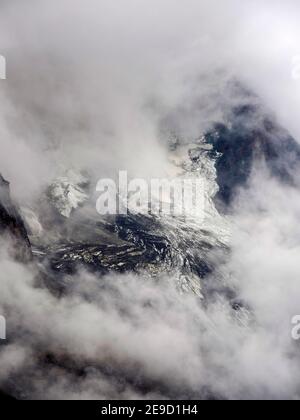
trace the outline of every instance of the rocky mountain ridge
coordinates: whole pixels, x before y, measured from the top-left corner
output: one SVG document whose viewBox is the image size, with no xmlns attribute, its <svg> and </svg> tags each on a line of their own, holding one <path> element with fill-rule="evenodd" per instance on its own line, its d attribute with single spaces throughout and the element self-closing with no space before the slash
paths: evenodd
<svg viewBox="0 0 300 420">
<path fill-rule="evenodd" d="M 9 183 L 5 180 L 0 173 L 0 236 L 3 237 L 8 236 L 12 244 L 12 251 L 15 257 L 19 260 L 25 262 L 29 261 L 32 258 L 30 241 L 26 230 L 24 222 L 17 207 L 13 202 L 10 193 Z"/>
</svg>

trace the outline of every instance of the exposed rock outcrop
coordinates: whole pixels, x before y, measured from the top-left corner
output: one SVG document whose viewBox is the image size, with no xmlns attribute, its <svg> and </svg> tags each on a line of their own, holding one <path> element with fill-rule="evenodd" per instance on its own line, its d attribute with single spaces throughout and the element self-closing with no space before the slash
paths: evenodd
<svg viewBox="0 0 300 420">
<path fill-rule="evenodd" d="M 27 262 L 31 260 L 32 256 L 30 243 L 24 223 L 16 206 L 11 199 L 9 183 L 0 175 L 0 237 L 8 236 L 12 243 L 12 252 L 14 257 L 20 261 Z"/>
<path fill-rule="evenodd" d="M 237 188 L 246 186 L 252 172 L 255 163 L 259 162 L 263 162 L 271 175 L 284 183 L 294 184 L 294 176 L 299 167 L 300 155 L 300 147 L 298 142 L 285 130 L 276 122 L 275 118 L 270 115 L 259 105 L 254 105 L 250 103 L 233 109 L 232 113 L 228 118 L 227 124 L 216 124 L 213 130 L 206 135 L 206 142 L 213 144 L 213 153 L 218 157 L 216 160 L 217 180 L 219 187 L 217 198 L 221 207 L 230 205 L 234 199 Z"/>
</svg>

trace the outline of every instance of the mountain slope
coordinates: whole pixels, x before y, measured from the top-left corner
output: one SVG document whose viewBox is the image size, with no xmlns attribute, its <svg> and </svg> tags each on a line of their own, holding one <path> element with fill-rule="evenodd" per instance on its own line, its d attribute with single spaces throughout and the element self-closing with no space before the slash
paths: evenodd
<svg viewBox="0 0 300 420">
<path fill-rule="evenodd" d="M 10 194 L 9 183 L 0 175 L 0 237 L 8 236 L 12 242 L 13 246 L 13 253 L 16 258 L 21 261 L 26 262 L 32 259 L 30 242 L 27 233 L 24 223 L 21 217 L 17 208 L 13 202 Z"/>
<path fill-rule="evenodd" d="M 255 162 L 262 162 L 272 175 L 282 182 L 293 183 L 295 171 L 299 165 L 300 157 L 300 146 L 292 136 L 278 124 L 272 116 L 268 115 L 264 109 L 259 105 L 254 105 L 250 103 L 239 107 L 235 107 L 230 115 L 226 124 L 216 124 L 214 128 L 206 135 L 207 142 L 212 144 L 214 149 L 214 153 L 218 155 L 216 162 L 217 178 L 219 189 L 217 196 L 218 201 L 226 206 L 231 205 L 238 187 L 245 187 L 253 169 Z"/>
</svg>

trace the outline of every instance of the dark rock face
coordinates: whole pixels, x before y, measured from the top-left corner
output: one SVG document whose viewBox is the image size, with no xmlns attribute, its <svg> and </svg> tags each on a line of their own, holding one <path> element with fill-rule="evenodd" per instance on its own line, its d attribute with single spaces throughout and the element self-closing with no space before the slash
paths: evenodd
<svg viewBox="0 0 300 420">
<path fill-rule="evenodd" d="M 13 251 L 14 257 L 21 261 L 26 262 L 31 261 L 31 251 L 30 242 L 26 230 L 24 223 L 16 207 L 12 201 L 10 194 L 9 184 L 0 174 L 0 237 L 7 235 L 11 240 L 13 244 Z"/>
<path fill-rule="evenodd" d="M 252 105 L 244 105 L 234 109 L 227 125 L 223 124 L 216 124 L 214 128 L 206 137 L 208 142 L 212 144 L 214 148 L 214 153 L 218 155 L 216 166 L 218 177 L 217 181 L 220 189 L 217 198 L 222 203 L 226 206 L 230 205 L 234 197 L 237 187 L 245 187 L 252 171 L 254 163 L 258 161 L 264 162 L 271 175 L 283 182 L 293 183 L 294 172 L 299 164 L 300 158 L 300 147 L 296 140 L 290 136 L 288 132 L 281 127 L 258 106 Z"/>
<path fill-rule="evenodd" d="M 186 233 L 180 227 L 177 231 L 176 226 L 168 226 L 167 230 L 161 221 L 149 216 L 127 214 L 127 216 L 117 216 L 113 223 L 106 223 L 106 229 L 112 236 L 116 234 L 123 241 L 119 243 L 103 244 L 99 243 L 81 244 L 77 243 L 59 244 L 45 249 L 39 248 L 38 252 L 33 253 L 50 268 L 55 275 L 74 274 L 81 265 L 89 271 L 103 275 L 113 272 L 120 273 L 137 272 L 146 272 L 152 276 L 165 272 L 172 272 L 179 270 L 183 276 L 193 275 L 199 278 L 204 278 L 212 269 L 208 261 L 208 255 L 213 247 L 200 236 L 198 231 L 187 228 Z"/>
</svg>

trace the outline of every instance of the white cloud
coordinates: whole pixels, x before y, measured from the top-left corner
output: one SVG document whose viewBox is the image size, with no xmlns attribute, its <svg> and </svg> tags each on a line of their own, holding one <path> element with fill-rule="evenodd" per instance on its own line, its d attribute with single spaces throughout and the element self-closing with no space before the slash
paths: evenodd
<svg viewBox="0 0 300 420">
<path fill-rule="evenodd" d="M 220 94 L 228 77 L 234 76 L 252 87 L 274 111 L 286 128 L 300 139 L 298 118 L 300 85 L 292 77 L 291 59 L 299 50 L 299 1 L 186 1 L 181 3 L 168 0 L 86 1 L 63 0 L 57 1 L 2 1 L 0 20 L 0 51 L 8 58 L 9 78 L 1 85 L 0 126 L 0 169 L 11 182 L 19 201 L 29 200 L 64 166 L 85 167 L 98 178 L 126 168 L 138 176 L 162 176 L 167 156 L 157 133 L 161 119 L 173 114 L 179 127 L 185 134 L 194 135 L 220 116 L 220 106 L 225 109 L 232 99 Z M 160 279 L 160 283 L 130 276 L 100 281 L 83 272 L 71 280 L 74 287 L 65 298 L 59 299 L 46 290 L 35 287 L 36 272 L 12 262 L 2 253 L 0 277 L 0 314 L 9 314 L 9 328 L 13 333 L 12 344 L 0 350 L 1 384 L 12 383 L 27 391 L 27 397 L 81 398 L 140 397 L 141 391 L 136 376 L 149 386 L 148 397 L 181 395 L 182 390 L 199 397 L 204 388 L 228 398 L 299 398 L 299 364 L 298 349 L 292 341 L 290 320 L 299 310 L 299 194 L 297 190 L 280 186 L 262 172 L 254 177 L 250 189 L 243 193 L 236 205 L 232 222 L 236 227 L 230 261 L 223 266 L 224 273 L 253 311 L 255 320 L 246 328 L 241 327 L 227 302 L 220 300 L 210 304 L 205 311 L 194 298 L 178 296 L 167 279 Z M 47 368 L 37 356 L 51 352 L 66 364 L 85 369 L 81 380 L 74 381 L 72 370 L 57 367 Z M 113 369 L 128 382 L 119 381 Z"/>
</svg>

